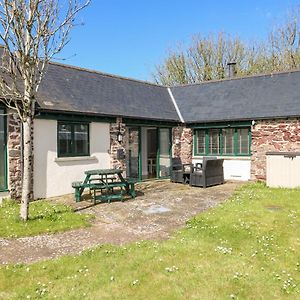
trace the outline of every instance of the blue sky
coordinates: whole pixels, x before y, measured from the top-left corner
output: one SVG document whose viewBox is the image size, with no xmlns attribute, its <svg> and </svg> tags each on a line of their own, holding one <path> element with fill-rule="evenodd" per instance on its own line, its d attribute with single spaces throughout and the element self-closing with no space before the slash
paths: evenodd
<svg viewBox="0 0 300 300">
<path fill-rule="evenodd" d="M 171 0 L 105 0 L 92 0 L 91 5 L 79 14 L 78 21 L 85 22 L 85 26 L 79 26 L 74 29 L 71 36 L 71 40 L 59 57 L 66 59 L 64 63 L 143 80 L 152 80 L 151 74 L 155 65 L 161 62 L 170 48 L 174 48 L 178 43 L 187 43 L 193 35 L 199 33 L 203 35 L 223 31 L 232 35 L 236 35 L 246 40 L 262 39 L 266 37 L 266 33 L 278 21 L 282 20 L 288 10 L 300 4 L 300 0 L 245 0 L 233 1 Z"/>
</svg>

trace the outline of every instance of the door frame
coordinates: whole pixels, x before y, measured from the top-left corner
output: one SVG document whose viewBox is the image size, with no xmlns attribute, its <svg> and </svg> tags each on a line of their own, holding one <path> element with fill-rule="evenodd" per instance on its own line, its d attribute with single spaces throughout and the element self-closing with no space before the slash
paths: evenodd
<svg viewBox="0 0 300 300">
<path fill-rule="evenodd" d="M 3 114 L 5 114 L 0 116 L 1 117 L 3 117 L 4 125 L 4 129 L 3 127 L 4 133 L 4 148 L 5 148 L 3 157 L 4 163 L 4 185 L 2 188 L 0 185 L 0 192 L 4 192 L 8 191 L 8 167 L 7 156 L 8 158 L 7 151 L 7 120 L 6 109 L 2 106 L 0 106 L 0 109 L 3 110 Z M 1 161 L 1 157 L 0 159 Z"/>
<path fill-rule="evenodd" d="M 170 170 L 172 166 L 172 127 L 166 126 L 149 125 L 149 126 L 142 125 L 137 127 L 139 127 L 139 156 L 138 160 L 139 164 L 139 172 L 138 177 L 139 181 L 155 180 L 160 179 L 166 179 L 170 178 L 170 174 L 167 176 L 160 176 L 160 129 L 169 129 L 169 150 L 170 166 Z M 156 176 L 155 178 L 147 179 L 143 179 L 142 176 L 142 160 L 143 156 L 142 149 L 142 127 L 146 127 L 144 128 L 151 127 L 155 127 L 157 132 L 156 139 L 157 146 L 156 157 L 156 162 L 157 160 L 156 167 Z"/>
<path fill-rule="evenodd" d="M 169 176 L 161 177 L 159 175 L 160 172 L 159 167 L 159 148 L 158 146 L 157 157 L 158 166 L 156 172 L 156 178 L 150 179 L 143 179 L 142 176 L 142 156 L 143 158 L 142 151 L 142 128 L 145 127 L 155 127 L 158 132 L 157 137 L 157 142 L 159 145 L 159 129 L 162 128 L 169 129 L 170 134 L 169 135 L 169 146 L 170 168 L 171 171 L 172 167 L 172 142 L 173 138 L 172 133 L 173 128 L 177 126 L 178 125 L 173 122 L 165 122 L 149 121 L 145 121 L 133 119 L 124 119 L 124 123 L 125 123 L 127 128 L 130 127 L 137 127 L 138 129 L 138 139 L 139 137 L 138 148 L 138 181 L 145 181 L 150 180 L 165 179 L 170 178 L 170 173 Z"/>
<path fill-rule="evenodd" d="M 156 179 L 166 179 L 170 178 L 170 171 L 172 167 L 172 128 L 168 127 L 165 127 L 161 126 L 162 127 L 157 127 L 157 160 L 156 175 Z M 168 150 L 170 162 L 170 166 L 169 175 L 167 176 L 160 176 L 160 129 L 168 129 L 169 131 L 169 148 Z"/>
<path fill-rule="evenodd" d="M 141 128 L 140 126 L 128 124 L 126 128 L 126 129 L 128 132 L 128 137 L 130 134 L 130 129 L 133 128 L 137 130 L 138 134 L 138 152 L 137 161 L 138 165 L 137 169 L 137 178 L 133 177 L 129 177 L 131 174 L 131 162 L 130 164 L 131 155 L 127 156 L 128 162 L 126 162 L 126 165 L 128 169 L 126 170 L 127 176 L 128 177 L 134 179 L 138 179 L 136 180 L 141 181 L 142 164 L 141 163 Z M 126 151 L 129 151 L 129 140 L 126 147 Z M 128 145 L 128 149 L 127 147 Z"/>
</svg>

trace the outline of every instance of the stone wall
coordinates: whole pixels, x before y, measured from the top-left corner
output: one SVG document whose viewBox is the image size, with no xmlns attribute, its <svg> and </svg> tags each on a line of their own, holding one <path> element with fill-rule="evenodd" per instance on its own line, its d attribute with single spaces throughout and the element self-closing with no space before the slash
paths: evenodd
<svg viewBox="0 0 300 300">
<path fill-rule="evenodd" d="M 110 126 L 110 149 L 111 167 L 124 170 L 125 173 L 126 171 L 126 160 L 124 159 L 120 159 L 120 161 L 117 157 L 117 150 L 119 149 L 123 149 L 124 153 L 126 153 L 126 125 L 122 122 L 122 118 L 117 118 L 115 123 L 111 123 Z M 123 140 L 121 143 L 117 141 L 119 131 L 122 135 L 123 136 Z"/>
<path fill-rule="evenodd" d="M 256 124 L 252 128 L 252 143 L 251 147 L 252 151 L 251 162 L 251 178 L 254 180 L 266 180 L 266 152 L 271 151 L 300 151 L 300 118 L 292 118 L 290 119 L 267 120 L 261 121 L 256 121 Z"/>
<path fill-rule="evenodd" d="M 178 158 L 181 156 L 181 142 L 180 142 L 183 129 L 183 126 L 180 126 L 173 128 L 172 133 L 172 156 Z"/>
<path fill-rule="evenodd" d="M 188 128 L 184 126 L 179 126 L 174 128 L 173 129 L 173 143 L 172 156 L 175 157 L 180 157 L 183 164 L 184 163 L 190 163 L 192 162 L 193 140 L 193 132 L 191 128 Z"/>
<path fill-rule="evenodd" d="M 16 114 L 10 113 L 8 116 L 8 134 L 7 138 L 8 152 L 8 176 L 9 180 L 10 196 L 12 199 L 16 199 L 21 196 L 22 188 L 22 155 L 21 148 L 22 150 L 21 141 L 22 141 L 21 134 L 21 122 Z"/>
</svg>

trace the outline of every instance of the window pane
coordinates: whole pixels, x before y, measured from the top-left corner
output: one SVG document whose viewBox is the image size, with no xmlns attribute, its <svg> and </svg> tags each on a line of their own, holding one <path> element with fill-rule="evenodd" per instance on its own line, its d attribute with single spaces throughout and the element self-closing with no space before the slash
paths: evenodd
<svg viewBox="0 0 300 300">
<path fill-rule="evenodd" d="M 169 176 L 170 172 L 170 133 L 169 129 L 162 128 L 158 130 L 160 131 L 159 139 L 160 155 L 159 159 L 160 165 L 160 177 L 162 177 Z"/>
<path fill-rule="evenodd" d="M 238 146 L 237 153 L 240 154 L 249 154 L 249 140 L 248 136 L 249 130 L 248 128 L 244 128 L 242 129 L 237 129 L 237 133 L 238 143 L 237 148 Z"/>
<path fill-rule="evenodd" d="M 58 153 L 61 155 L 70 155 L 72 152 L 72 126 L 69 124 L 59 124 L 58 129 Z"/>
<path fill-rule="evenodd" d="M 138 179 L 139 177 L 139 128 L 137 127 L 129 127 L 128 130 L 128 134 L 127 139 L 128 137 L 128 143 L 126 151 L 127 171 L 127 175 L 129 178 L 133 178 Z"/>
<path fill-rule="evenodd" d="M 234 129 L 230 128 L 225 128 L 227 129 L 222 129 L 223 147 L 223 154 L 234 154 Z"/>
<path fill-rule="evenodd" d="M 204 154 L 205 152 L 205 130 L 198 130 L 196 134 L 197 138 L 197 154 Z"/>
<path fill-rule="evenodd" d="M 74 124 L 74 154 L 77 155 L 87 155 L 89 154 L 88 147 L 88 125 L 86 124 Z"/>
<path fill-rule="evenodd" d="M 209 131 L 209 154 L 219 154 L 220 152 L 219 135 L 219 129 L 212 129 L 210 130 Z"/>
</svg>

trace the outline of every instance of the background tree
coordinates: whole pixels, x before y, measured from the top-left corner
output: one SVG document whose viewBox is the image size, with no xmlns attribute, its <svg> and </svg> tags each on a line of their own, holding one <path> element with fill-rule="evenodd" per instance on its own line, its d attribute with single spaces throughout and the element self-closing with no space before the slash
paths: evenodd
<svg viewBox="0 0 300 300">
<path fill-rule="evenodd" d="M 289 12 L 284 22 L 278 25 L 270 32 L 269 37 L 270 57 L 269 61 L 273 69 L 278 71 L 285 70 L 295 69 L 300 67 L 300 31 L 299 14 L 300 10 L 299 9 Z"/>
<path fill-rule="evenodd" d="M 195 83 L 203 81 L 218 79 L 222 79 L 226 77 L 226 67 L 228 62 L 236 61 L 237 65 L 237 70 L 238 74 L 243 74 L 246 70 L 247 57 L 249 52 L 245 44 L 237 37 L 233 38 L 222 32 L 216 35 L 210 35 L 206 37 L 202 37 L 201 35 L 194 36 L 190 45 L 190 46 L 184 49 L 178 47 L 175 51 L 171 51 L 168 56 L 162 64 L 157 66 L 154 74 L 154 78 L 157 83 L 161 83 L 165 85 L 171 85 L 191 83 Z"/>
<path fill-rule="evenodd" d="M 199 35 L 195 36 L 188 47 L 181 47 L 169 52 L 165 60 L 160 64 L 156 66 L 153 76 L 155 81 L 162 84 L 171 86 L 181 84 L 195 83 L 210 80 L 222 79 L 226 77 L 227 73 L 227 63 L 232 61 L 236 62 L 237 72 L 237 76 L 274 72 L 275 71 L 286 71 L 300 67 L 300 24 L 299 20 L 300 10 L 297 8 L 287 15 L 284 21 L 278 24 L 269 32 L 268 37 L 265 41 L 248 43 L 240 39 L 221 32 L 216 35 L 210 35 L 206 37 Z"/>
<path fill-rule="evenodd" d="M 45 75 L 47 64 L 54 56 L 60 52 L 69 41 L 70 36 L 70 32 L 74 25 L 75 17 L 77 13 L 89 4 L 90 0 L 86 0 L 82 3 L 78 0 L 0 0 L 0 38 L 4 44 L 2 59 L 0 67 L 0 85 L 1 101 L 9 108 L 17 112 L 22 124 L 23 130 L 23 157 L 22 192 L 20 216 L 24 220 L 28 220 L 28 214 L 29 202 L 32 197 L 32 156 L 33 144 L 32 146 L 33 121 L 35 114 L 37 92 Z"/>
</svg>

